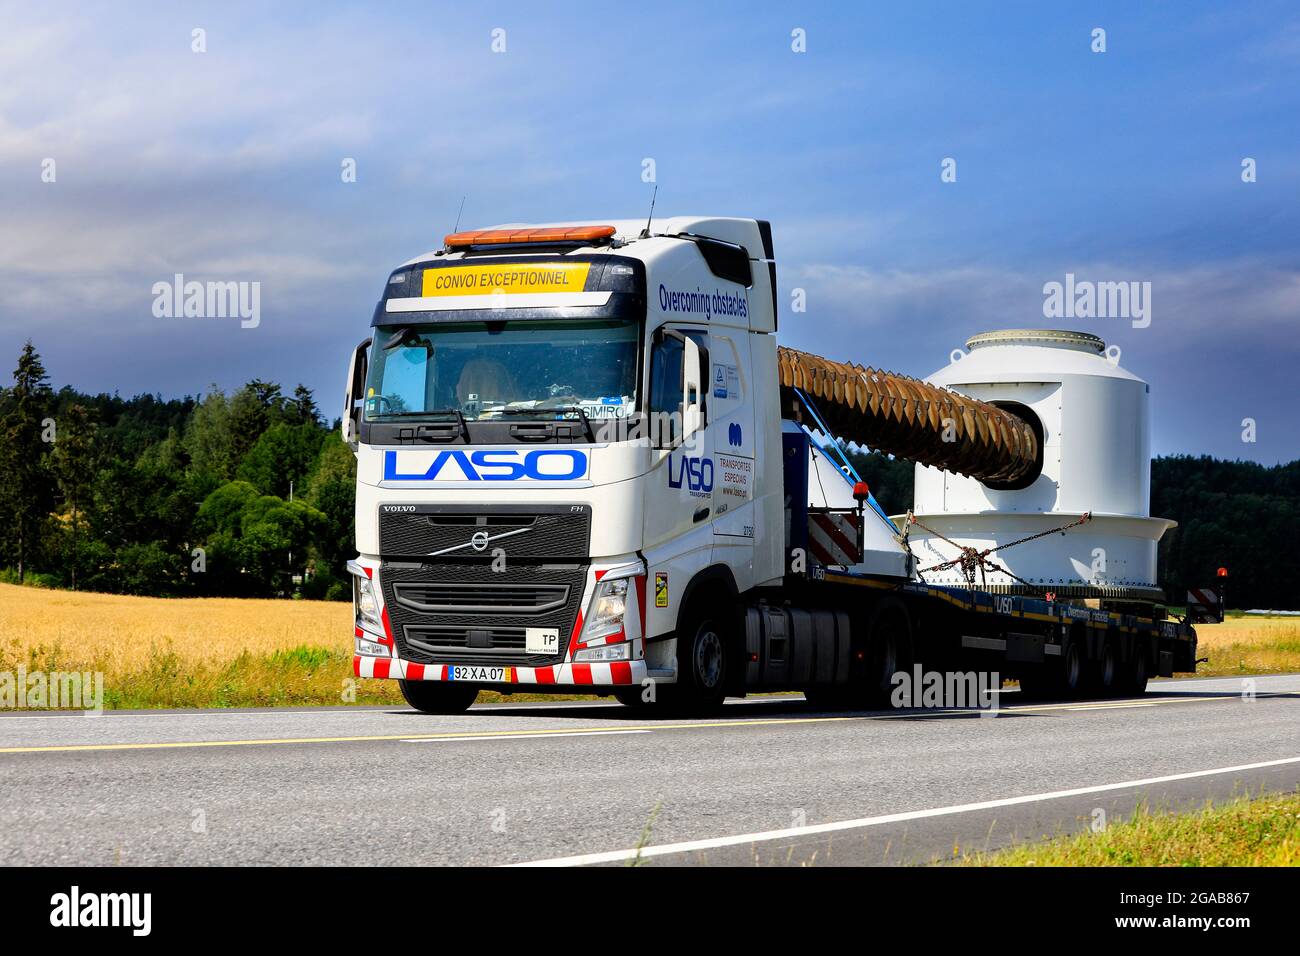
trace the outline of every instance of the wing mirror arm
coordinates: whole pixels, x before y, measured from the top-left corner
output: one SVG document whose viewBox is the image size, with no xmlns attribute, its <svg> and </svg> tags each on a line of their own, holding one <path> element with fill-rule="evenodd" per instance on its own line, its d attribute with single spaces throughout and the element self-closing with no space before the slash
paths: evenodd
<svg viewBox="0 0 1300 956">
<path fill-rule="evenodd" d="M 344 410 L 341 422 L 342 438 L 354 452 L 358 451 L 360 418 L 368 367 L 368 353 L 372 339 L 366 338 L 355 348 L 350 360 Z"/>
</svg>

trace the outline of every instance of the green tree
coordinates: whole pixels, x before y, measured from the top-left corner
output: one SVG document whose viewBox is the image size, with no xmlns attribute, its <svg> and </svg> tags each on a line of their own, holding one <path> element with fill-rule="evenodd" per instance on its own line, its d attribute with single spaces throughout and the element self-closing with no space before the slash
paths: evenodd
<svg viewBox="0 0 1300 956">
<path fill-rule="evenodd" d="M 214 384 L 200 403 L 195 406 L 185 427 L 183 443 L 189 456 L 192 468 L 211 475 L 220 480 L 228 480 L 233 474 L 233 457 L 230 402 L 222 390 Z"/>
<path fill-rule="evenodd" d="M 47 474 L 47 437 L 53 437 L 44 419 L 52 395 L 46 371 L 32 341 L 28 339 L 21 353 L 9 394 L 9 408 L 0 427 L 4 439 L 0 459 L 0 469 L 3 473 L 3 486 L 0 490 L 14 539 L 18 580 L 22 583 L 32 561 L 38 552 L 42 526 L 51 504 Z"/>
<path fill-rule="evenodd" d="M 93 478 L 95 467 L 97 426 L 85 405 L 73 404 L 59 420 L 55 443 L 50 455 L 51 468 L 70 512 L 72 547 L 69 563 L 72 590 L 76 591 L 80 552 L 79 545 L 80 507 Z"/>
<path fill-rule="evenodd" d="M 321 564 L 316 573 L 342 577 L 345 563 L 356 556 L 354 519 L 356 463 L 355 457 L 338 432 L 333 432 L 325 439 L 315 468 L 309 480 L 306 500 L 326 516 L 327 525 L 316 542 L 316 551 Z"/>
<path fill-rule="evenodd" d="M 237 479 L 253 484 L 260 492 L 288 499 L 294 489 L 300 496 L 304 490 L 305 480 L 319 454 L 324 435 L 320 428 L 311 424 L 293 425 L 281 423 L 268 428 L 248 452 L 237 471 Z"/>
<path fill-rule="evenodd" d="M 303 501 L 288 502 L 276 496 L 262 495 L 249 482 L 235 481 L 216 489 L 200 506 L 196 527 L 205 537 L 208 549 L 208 572 L 222 593 L 268 594 L 287 593 L 291 590 L 291 575 L 301 572 L 312 545 L 327 525 L 327 520 L 323 514 Z"/>
<path fill-rule="evenodd" d="M 294 390 L 293 405 L 299 423 L 316 426 L 320 424 L 320 415 L 312 390 L 299 383 Z"/>
</svg>

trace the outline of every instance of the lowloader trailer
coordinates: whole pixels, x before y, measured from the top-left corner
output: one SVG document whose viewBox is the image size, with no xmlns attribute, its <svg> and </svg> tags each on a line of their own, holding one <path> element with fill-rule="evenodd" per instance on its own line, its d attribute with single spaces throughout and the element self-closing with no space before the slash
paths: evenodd
<svg viewBox="0 0 1300 956">
<path fill-rule="evenodd" d="M 753 691 L 801 690 L 818 707 L 887 706 L 904 677 L 925 672 L 997 674 L 1040 696 L 1141 694 L 1149 677 L 1196 670 L 1196 634 L 1188 624 L 1165 619 L 1154 579 L 1154 542 L 1168 524 L 1093 483 L 1103 507 L 1079 509 L 1070 473 L 1097 471 L 1096 453 L 1142 445 L 1113 431 L 1146 427 L 1127 402 L 1134 375 L 1100 372 L 1096 337 L 1064 332 L 993 333 L 989 344 L 1060 360 L 1064 371 L 1050 382 L 980 383 L 949 388 L 777 346 L 776 267 L 769 224 L 752 218 L 678 217 L 650 225 L 628 221 L 499 227 L 449 235 L 441 248 L 393 270 L 349 370 L 342 429 L 357 458 L 354 671 L 359 677 L 397 679 L 410 705 L 431 714 L 463 711 L 481 690 L 609 694 L 626 704 L 703 711 Z M 841 451 L 846 440 L 917 462 L 918 513 L 889 518 Z M 1149 493 L 1148 475 L 1119 474 L 1115 482 L 1133 501 Z M 1097 394 L 1113 404 L 1119 421 L 1097 422 Z M 1065 433 L 1098 438 L 1100 451 L 1070 447 Z M 1088 413 L 1067 427 L 1052 415 L 1078 408 Z"/>
</svg>

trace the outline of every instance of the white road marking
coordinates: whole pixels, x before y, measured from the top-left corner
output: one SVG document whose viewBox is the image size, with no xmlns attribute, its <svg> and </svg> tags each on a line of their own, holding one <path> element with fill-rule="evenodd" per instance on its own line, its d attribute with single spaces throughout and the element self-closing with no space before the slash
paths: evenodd
<svg viewBox="0 0 1300 956">
<path fill-rule="evenodd" d="M 575 866 L 617 862 L 727 847 L 797 837 L 809 836 L 929 818 L 1052 800 L 1243 771 L 1300 763 L 1300 756 L 1236 766 L 1198 771 L 1057 791 L 921 810 L 896 813 L 836 822 L 653 846 L 517 863 L 509 866 Z"/>
<path fill-rule="evenodd" d="M 505 733 L 501 734 L 469 737 L 417 738 L 403 739 L 399 742 L 410 743 L 435 743 L 527 739 L 534 740 L 538 739 L 538 734 L 520 733 Z M 548 733 L 546 739 L 566 737 L 603 736 L 652 733 L 652 730 L 636 729 L 626 730 L 597 730 Z"/>
</svg>

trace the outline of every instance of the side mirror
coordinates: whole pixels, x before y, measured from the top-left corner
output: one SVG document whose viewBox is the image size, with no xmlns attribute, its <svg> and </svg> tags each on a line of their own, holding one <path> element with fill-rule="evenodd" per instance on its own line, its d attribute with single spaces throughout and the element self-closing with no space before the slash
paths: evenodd
<svg viewBox="0 0 1300 956">
<path fill-rule="evenodd" d="M 358 448 L 359 426 L 368 368 L 368 351 L 372 340 L 368 338 L 357 346 L 352 354 L 349 366 L 344 410 L 341 422 L 342 438 L 355 452 Z"/>
</svg>

